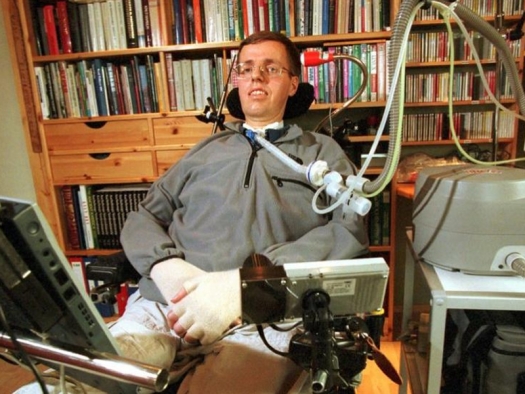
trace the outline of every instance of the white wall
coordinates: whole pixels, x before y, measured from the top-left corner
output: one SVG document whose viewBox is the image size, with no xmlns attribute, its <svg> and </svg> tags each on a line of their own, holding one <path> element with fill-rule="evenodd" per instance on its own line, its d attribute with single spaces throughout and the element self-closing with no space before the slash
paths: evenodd
<svg viewBox="0 0 525 394">
<path fill-rule="evenodd" d="M 2 9 L 0 8 L 0 93 L 2 97 L 0 108 L 0 196 L 5 196 L 35 201 L 36 197 L 28 158 L 19 105 L 14 83 L 13 72 L 8 46 Z"/>
</svg>

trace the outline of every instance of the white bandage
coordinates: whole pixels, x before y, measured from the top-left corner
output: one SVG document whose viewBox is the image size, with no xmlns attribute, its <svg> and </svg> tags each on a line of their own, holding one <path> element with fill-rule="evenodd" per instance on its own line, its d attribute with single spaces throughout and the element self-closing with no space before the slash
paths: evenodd
<svg viewBox="0 0 525 394">
<path fill-rule="evenodd" d="M 193 338 L 198 340 L 204 345 L 210 344 L 220 337 L 223 332 L 228 329 L 231 323 L 240 317 L 241 313 L 240 270 L 225 271 L 208 273 L 193 278 L 184 283 L 184 287 L 189 294 L 175 304 L 172 309 L 178 317 L 178 323 L 187 330 L 187 334 Z"/>
<path fill-rule="evenodd" d="M 204 271 L 180 258 L 174 258 L 165 260 L 154 265 L 150 273 L 151 277 L 165 299 L 168 303 L 182 287 L 187 280 L 204 273 Z"/>
</svg>

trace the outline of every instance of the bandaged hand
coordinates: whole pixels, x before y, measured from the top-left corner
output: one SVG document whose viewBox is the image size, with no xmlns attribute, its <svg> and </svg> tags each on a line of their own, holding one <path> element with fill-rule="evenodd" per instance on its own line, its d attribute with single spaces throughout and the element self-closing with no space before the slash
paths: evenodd
<svg viewBox="0 0 525 394">
<path fill-rule="evenodd" d="M 150 276 L 167 302 L 168 302 L 178 293 L 185 282 L 194 277 L 201 275 L 206 272 L 180 258 L 176 258 L 174 257 L 155 264 L 151 270 Z"/>
<path fill-rule="evenodd" d="M 190 342 L 197 341 L 204 345 L 210 344 L 219 338 L 230 325 L 240 317 L 241 309 L 240 274 L 238 269 L 218 272 L 205 273 L 185 282 L 183 290 L 170 300 L 173 304 L 172 309 L 168 315 L 168 321 L 176 333 Z"/>
</svg>

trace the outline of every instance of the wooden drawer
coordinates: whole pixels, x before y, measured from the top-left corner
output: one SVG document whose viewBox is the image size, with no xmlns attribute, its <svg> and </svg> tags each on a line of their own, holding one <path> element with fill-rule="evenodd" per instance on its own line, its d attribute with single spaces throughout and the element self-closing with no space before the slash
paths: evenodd
<svg viewBox="0 0 525 394">
<path fill-rule="evenodd" d="M 179 160 L 187 153 L 189 149 L 179 149 L 176 150 L 157 151 L 156 155 L 157 161 L 157 171 L 159 176 L 166 172 L 171 166 Z"/>
<path fill-rule="evenodd" d="M 156 145 L 175 145 L 191 147 L 198 142 L 210 136 L 213 128 L 213 124 L 207 124 L 200 121 L 194 117 L 166 117 L 153 120 L 154 136 Z"/>
<path fill-rule="evenodd" d="M 150 145 L 149 136 L 149 128 L 147 119 L 138 119 L 134 120 L 118 120 L 106 122 L 102 121 L 79 122 L 50 124 L 45 125 L 45 133 L 49 151 L 74 150 L 84 149 L 95 150 L 109 149 L 119 147 L 133 147 Z"/>
<path fill-rule="evenodd" d="M 152 152 L 119 152 L 102 155 L 79 154 L 71 155 L 59 155 L 51 156 L 50 159 L 54 183 L 61 184 L 77 184 L 84 183 L 137 181 L 150 180 L 156 175 L 153 164 Z"/>
</svg>

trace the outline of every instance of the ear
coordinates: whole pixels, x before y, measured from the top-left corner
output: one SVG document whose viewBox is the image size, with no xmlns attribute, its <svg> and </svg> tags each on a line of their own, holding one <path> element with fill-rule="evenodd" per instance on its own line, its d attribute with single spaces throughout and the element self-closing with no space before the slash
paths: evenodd
<svg viewBox="0 0 525 394">
<path fill-rule="evenodd" d="M 291 77 L 291 82 L 289 95 L 290 97 L 295 95 L 298 89 L 299 83 L 299 78 L 298 76 L 295 76 Z"/>
</svg>

